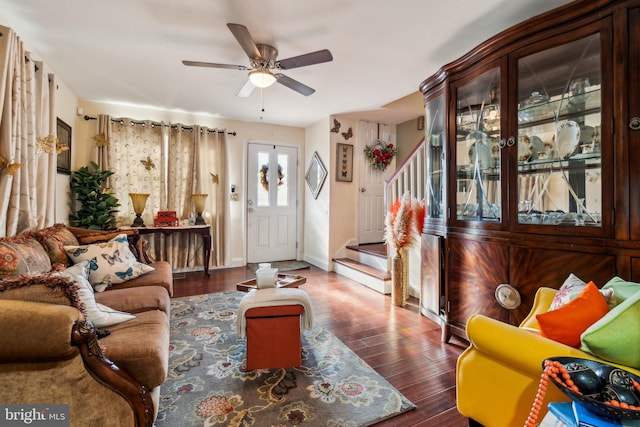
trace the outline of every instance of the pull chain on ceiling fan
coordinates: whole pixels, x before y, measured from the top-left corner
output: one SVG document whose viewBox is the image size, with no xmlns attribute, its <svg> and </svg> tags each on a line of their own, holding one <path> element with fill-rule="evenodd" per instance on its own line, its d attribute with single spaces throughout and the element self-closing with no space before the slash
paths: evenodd
<svg viewBox="0 0 640 427">
<path fill-rule="evenodd" d="M 247 81 L 236 96 L 245 97 L 250 95 L 255 87 L 266 88 L 277 82 L 303 95 L 308 96 L 314 93 L 316 90 L 279 72 L 273 73 L 272 70 L 285 70 L 332 61 L 333 57 L 329 50 L 325 49 L 277 61 L 278 50 L 274 47 L 266 44 L 256 44 L 246 27 L 240 24 L 228 23 L 227 26 L 250 59 L 250 68 L 246 66 L 182 60 L 183 65 L 191 66 L 230 69 L 249 71 Z"/>
</svg>

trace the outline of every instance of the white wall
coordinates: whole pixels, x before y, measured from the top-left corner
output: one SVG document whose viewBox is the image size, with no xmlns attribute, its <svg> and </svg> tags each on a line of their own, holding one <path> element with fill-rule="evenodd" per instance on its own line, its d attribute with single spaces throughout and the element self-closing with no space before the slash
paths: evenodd
<svg viewBox="0 0 640 427">
<path fill-rule="evenodd" d="M 358 158 L 363 155 L 358 146 L 357 120 L 340 117 L 341 128 L 339 133 L 330 133 L 331 153 L 330 157 L 331 165 L 328 179 L 331 183 L 330 212 L 330 238 L 329 253 L 331 258 L 346 257 L 346 246 L 357 242 L 358 236 L 358 204 L 359 200 L 358 183 Z M 337 157 L 337 143 L 349 144 L 354 146 L 353 159 L 353 182 L 336 181 Z M 341 134 L 351 128 L 354 135 L 347 140 Z"/>
<path fill-rule="evenodd" d="M 410 120 L 396 125 L 397 139 L 397 165 L 401 165 L 410 155 L 421 140 L 425 137 L 425 133 L 424 129 L 420 130 L 417 129 L 417 119 L 412 119 Z"/>
<path fill-rule="evenodd" d="M 324 270 L 330 270 L 329 233 L 330 227 L 329 212 L 334 206 L 330 205 L 331 181 L 331 176 L 327 176 L 316 200 L 304 181 L 304 260 Z M 329 118 L 325 118 L 306 128 L 306 147 L 303 168 L 305 175 L 312 155 L 317 152 L 326 169 L 330 174 L 331 166 L 331 152 Z"/>
<path fill-rule="evenodd" d="M 73 171 L 74 158 L 76 154 L 76 147 L 77 135 L 75 123 L 76 119 L 76 108 L 78 104 L 78 99 L 62 80 L 56 76 L 55 79 L 56 84 L 55 99 L 55 110 L 58 117 L 72 127 L 71 136 L 71 163 Z M 68 175 L 58 173 L 56 176 L 55 218 L 55 222 L 60 223 L 69 224 L 68 218 L 70 205 L 70 180 Z M 45 70 L 48 68 L 45 63 Z"/>
</svg>

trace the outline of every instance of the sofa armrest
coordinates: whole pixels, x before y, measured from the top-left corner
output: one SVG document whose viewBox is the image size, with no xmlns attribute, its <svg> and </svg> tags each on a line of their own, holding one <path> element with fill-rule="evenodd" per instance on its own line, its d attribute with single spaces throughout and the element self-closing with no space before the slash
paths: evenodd
<svg viewBox="0 0 640 427">
<path fill-rule="evenodd" d="M 37 399 L 39 395 L 32 387 L 38 388 L 40 380 L 56 385 L 44 393 L 50 398 L 60 402 L 70 403 L 67 399 L 74 393 L 66 389 L 69 383 L 77 384 L 80 389 L 88 384 L 90 378 L 125 399 L 132 411 L 136 426 L 149 426 L 153 425 L 154 411 L 153 402 L 147 390 L 128 374 L 105 357 L 99 345 L 93 324 L 84 320 L 82 313 L 74 307 L 57 304 L 16 300 L 0 300 L 0 381 L 11 383 L 16 380 L 16 372 L 32 373 L 39 378 L 38 383 L 24 379 L 20 386 L 23 393 L 34 393 L 28 399 Z M 74 365 L 74 360 L 83 360 L 84 370 L 73 370 L 69 373 L 69 366 Z"/>
<path fill-rule="evenodd" d="M 535 316 L 538 314 L 547 312 L 558 290 L 556 289 L 545 287 L 539 287 L 535 294 L 533 306 L 526 318 L 520 323 L 520 328 L 529 328 L 539 330 L 539 325 Z"/>
<path fill-rule="evenodd" d="M 98 343 L 95 328 L 91 322 L 82 321 L 74 323 L 71 338 L 73 343 L 79 350 L 88 373 L 99 382 L 126 399 L 134 413 L 135 427 L 153 427 L 155 413 L 152 399 L 146 388 L 140 384 L 130 375 L 105 357 Z"/>
<path fill-rule="evenodd" d="M 78 354 L 78 349 L 71 345 L 71 334 L 74 323 L 83 319 L 82 313 L 77 309 L 71 306 L 16 300 L 0 300 L 0 358 L 0 362 L 39 361 L 47 361 L 68 359 Z"/>
</svg>

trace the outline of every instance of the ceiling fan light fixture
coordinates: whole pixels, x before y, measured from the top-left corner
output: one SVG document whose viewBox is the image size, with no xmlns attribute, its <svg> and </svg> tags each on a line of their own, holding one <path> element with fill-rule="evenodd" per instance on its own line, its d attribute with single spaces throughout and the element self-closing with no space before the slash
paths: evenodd
<svg viewBox="0 0 640 427">
<path fill-rule="evenodd" d="M 261 88 L 266 88 L 272 85 L 276 82 L 277 78 L 269 71 L 265 69 L 258 69 L 249 72 L 249 79 L 256 87 Z"/>
</svg>

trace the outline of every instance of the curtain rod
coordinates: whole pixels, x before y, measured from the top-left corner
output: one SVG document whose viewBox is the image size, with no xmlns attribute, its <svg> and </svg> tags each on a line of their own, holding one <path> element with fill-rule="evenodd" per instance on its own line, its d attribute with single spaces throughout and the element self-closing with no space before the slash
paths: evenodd
<svg viewBox="0 0 640 427">
<path fill-rule="evenodd" d="M 170 127 L 177 130 L 178 126 L 176 125 L 169 125 L 156 122 L 151 122 L 151 126 L 165 126 Z M 130 120 L 128 124 L 135 125 L 145 125 L 146 121 L 138 121 Z M 111 118 L 110 120 L 115 123 L 125 124 L 123 119 Z M 97 120 L 97 117 L 93 117 L 85 114 L 84 118 L 86 121 L 93 120 Z M 185 126 L 180 126 L 184 130 L 193 131 L 193 127 Z M 238 134 L 234 131 L 232 132 L 225 132 L 229 135 L 235 136 Z M 223 132 L 218 130 L 212 130 L 208 129 L 207 131 L 212 133 Z"/>
</svg>

